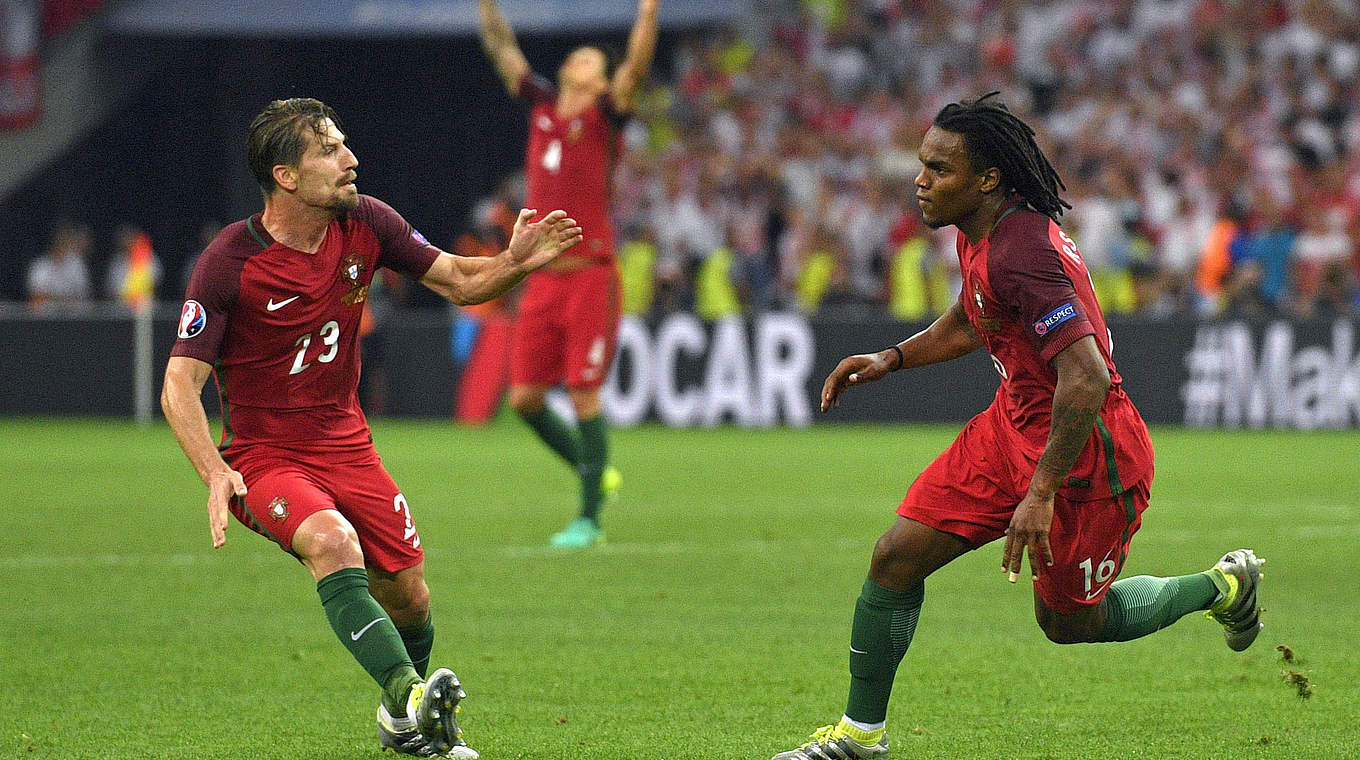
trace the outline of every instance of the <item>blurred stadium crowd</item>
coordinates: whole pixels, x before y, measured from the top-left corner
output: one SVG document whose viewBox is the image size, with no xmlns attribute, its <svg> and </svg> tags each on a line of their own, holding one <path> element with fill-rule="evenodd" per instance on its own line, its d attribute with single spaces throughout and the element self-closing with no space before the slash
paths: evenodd
<svg viewBox="0 0 1360 760">
<path fill-rule="evenodd" d="M 958 0 L 751 0 L 751 13 L 732 27 L 688 36 L 677 46 L 669 72 L 639 97 L 616 172 L 615 205 L 626 311 L 653 315 L 690 308 L 706 318 L 773 308 L 921 320 L 941 312 L 958 294 L 954 231 L 924 229 L 913 199 L 917 144 L 937 110 L 947 102 L 995 91 L 1039 131 L 1039 141 L 1063 177 L 1073 208 L 1062 221 L 1085 255 L 1106 311 L 1155 317 L 1356 314 L 1360 298 L 1360 14 L 1353 3 L 1323 0 L 1260 2 L 1217 0 Z M 522 180 L 510 177 L 498 193 L 478 204 L 456 249 L 465 254 L 498 249 Z"/>
</svg>

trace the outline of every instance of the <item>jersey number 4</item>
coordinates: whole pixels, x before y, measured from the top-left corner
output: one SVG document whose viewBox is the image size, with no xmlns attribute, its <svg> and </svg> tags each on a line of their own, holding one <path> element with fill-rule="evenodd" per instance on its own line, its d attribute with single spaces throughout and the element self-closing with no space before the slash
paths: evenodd
<svg viewBox="0 0 1360 760">
<path fill-rule="evenodd" d="M 321 354 L 316 357 L 316 362 L 327 363 L 333 361 L 338 353 L 338 344 L 340 336 L 340 327 L 334 319 L 324 324 L 317 334 L 325 347 Z M 289 374 L 294 375 L 298 374 L 310 367 L 312 363 L 304 363 L 305 355 L 313 339 L 313 335 L 309 333 L 299 338 L 294 344 L 299 348 Z"/>
<path fill-rule="evenodd" d="M 542 165 L 546 170 L 553 174 L 557 174 L 560 172 L 562 157 L 562 145 L 560 139 L 553 139 L 549 144 L 543 154 Z"/>
</svg>

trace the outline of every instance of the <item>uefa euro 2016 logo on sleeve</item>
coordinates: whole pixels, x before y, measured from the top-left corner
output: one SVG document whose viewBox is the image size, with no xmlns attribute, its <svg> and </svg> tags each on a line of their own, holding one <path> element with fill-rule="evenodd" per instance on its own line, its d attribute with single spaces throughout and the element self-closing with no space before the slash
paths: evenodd
<svg viewBox="0 0 1360 760">
<path fill-rule="evenodd" d="M 1070 302 L 1057 308 L 1034 323 L 1033 327 L 1036 334 L 1042 336 L 1052 329 L 1076 315 L 1075 309 Z"/>
<path fill-rule="evenodd" d="M 184 304 L 179 322 L 178 337 L 183 340 L 194 337 L 202 332 L 206 324 L 206 311 L 202 305 L 194 300 L 187 300 Z"/>
</svg>

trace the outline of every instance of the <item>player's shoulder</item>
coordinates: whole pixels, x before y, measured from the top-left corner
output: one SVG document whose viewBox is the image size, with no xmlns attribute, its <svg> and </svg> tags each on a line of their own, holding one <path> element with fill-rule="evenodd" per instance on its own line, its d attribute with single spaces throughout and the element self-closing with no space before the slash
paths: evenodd
<svg viewBox="0 0 1360 760">
<path fill-rule="evenodd" d="M 203 256 L 210 259 L 243 260 L 270 247 L 272 240 L 264 230 L 258 215 L 226 225 L 203 250 Z"/>
<path fill-rule="evenodd" d="M 1029 288 L 1035 280 L 1052 281 L 1067 279 L 1059 252 L 1059 245 L 1064 245 L 1064 234 L 1056 221 L 1046 215 L 1024 207 L 1009 214 L 998 222 L 991 236 L 987 263 L 988 277 L 994 288 L 1005 290 Z"/>
<path fill-rule="evenodd" d="M 518 89 L 518 96 L 532 105 L 538 106 L 549 105 L 555 101 L 558 93 L 555 85 L 541 74 L 530 69 L 525 71 L 520 81 Z"/>
<path fill-rule="evenodd" d="M 1057 223 L 1051 217 L 1027 207 L 1018 209 L 999 220 L 990 237 L 991 249 L 995 250 L 1017 251 L 1055 248 L 1053 239 L 1056 234 Z"/>
<path fill-rule="evenodd" d="M 358 206 L 347 215 L 351 218 L 368 219 L 378 215 L 392 214 L 396 213 L 389 204 L 373 196 L 361 193 L 358 197 Z"/>
<path fill-rule="evenodd" d="M 348 214 L 347 219 L 364 225 L 377 237 L 380 247 L 407 245 L 411 241 L 420 246 L 432 246 L 426 238 L 397 211 L 381 199 L 371 196 L 360 194 L 358 206 Z"/>
<path fill-rule="evenodd" d="M 371 195 L 359 194 L 357 207 L 346 215 L 349 220 L 360 222 L 374 229 L 384 229 L 394 224 L 400 225 L 406 221 L 394 208 L 382 200 Z"/>
<path fill-rule="evenodd" d="M 1020 208 L 1000 219 L 989 237 L 989 263 L 996 266 L 1031 268 L 1037 259 L 1044 259 L 1057 252 L 1057 241 L 1061 239 L 1061 229 L 1055 221 L 1046 215 L 1028 208 Z"/>
<path fill-rule="evenodd" d="M 256 216 L 226 225 L 207 245 L 195 264 L 188 287 L 191 297 L 204 302 L 230 303 L 239 287 L 239 280 L 250 258 L 269 249 L 274 242 L 261 225 L 259 215 Z"/>
<path fill-rule="evenodd" d="M 612 126 L 619 126 L 630 117 L 630 112 L 619 105 L 619 103 L 612 90 L 607 89 L 597 97 L 594 106 Z"/>
</svg>

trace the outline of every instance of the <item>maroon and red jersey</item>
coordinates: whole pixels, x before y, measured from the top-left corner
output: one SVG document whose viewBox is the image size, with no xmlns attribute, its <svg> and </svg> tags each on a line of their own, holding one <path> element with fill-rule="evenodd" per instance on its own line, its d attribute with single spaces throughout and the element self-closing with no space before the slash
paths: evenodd
<svg viewBox="0 0 1360 760">
<path fill-rule="evenodd" d="M 620 133 L 625 117 L 617 108 L 610 92 L 603 93 L 593 105 L 576 115 L 566 118 L 559 116 L 556 109 L 557 91 L 547 80 L 530 72 L 520 81 L 519 95 L 531 105 L 526 161 L 527 189 L 525 207 L 537 209 L 542 214 L 561 208 L 583 229 L 584 242 L 564 252 L 563 257 L 579 257 L 611 261 L 615 252 L 614 232 L 610 214 L 611 178 L 620 150 Z"/>
<path fill-rule="evenodd" d="M 960 302 L 974 331 L 985 345 L 1002 380 L 986 419 L 994 420 L 1014 479 L 1010 486 L 1016 494 L 1024 494 L 1047 443 L 1057 374 L 1049 362 L 1064 349 L 1086 335 L 1093 335 L 1107 366 L 1112 385 L 1088 442 L 1068 476 L 1062 493 L 1069 499 L 1090 499 L 1116 495 L 1153 475 L 1153 453 L 1146 425 L 1124 390 L 1112 357 L 1112 338 L 1096 298 L 1088 270 L 1074 242 L 1051 218 L 1022 206 L 1005 211 L 989 235 L 973 245 L 961 231 L 956 239 L 963 283 Z"/>
<path fill-rule="evenodd" d="M 190 277 L 172 356 L 188 356 L 214 365 L 223 405 L 223 452 L 235 452 L 254 443 L 313 450 L 358 448 L 370 445 L 369 429 L 356 397 L 360 370 L 359 325 L 364 303 L 376 269 L 382 265 L 419 279 L 441 253 L 386 203 L 361 194 L 356 210 L 330 223 L 321 247 L 314 253 L 298 251 L 273 240 L 262 224 L 260 215 L 226 226 L 204 251 Z"/>
</svg>

